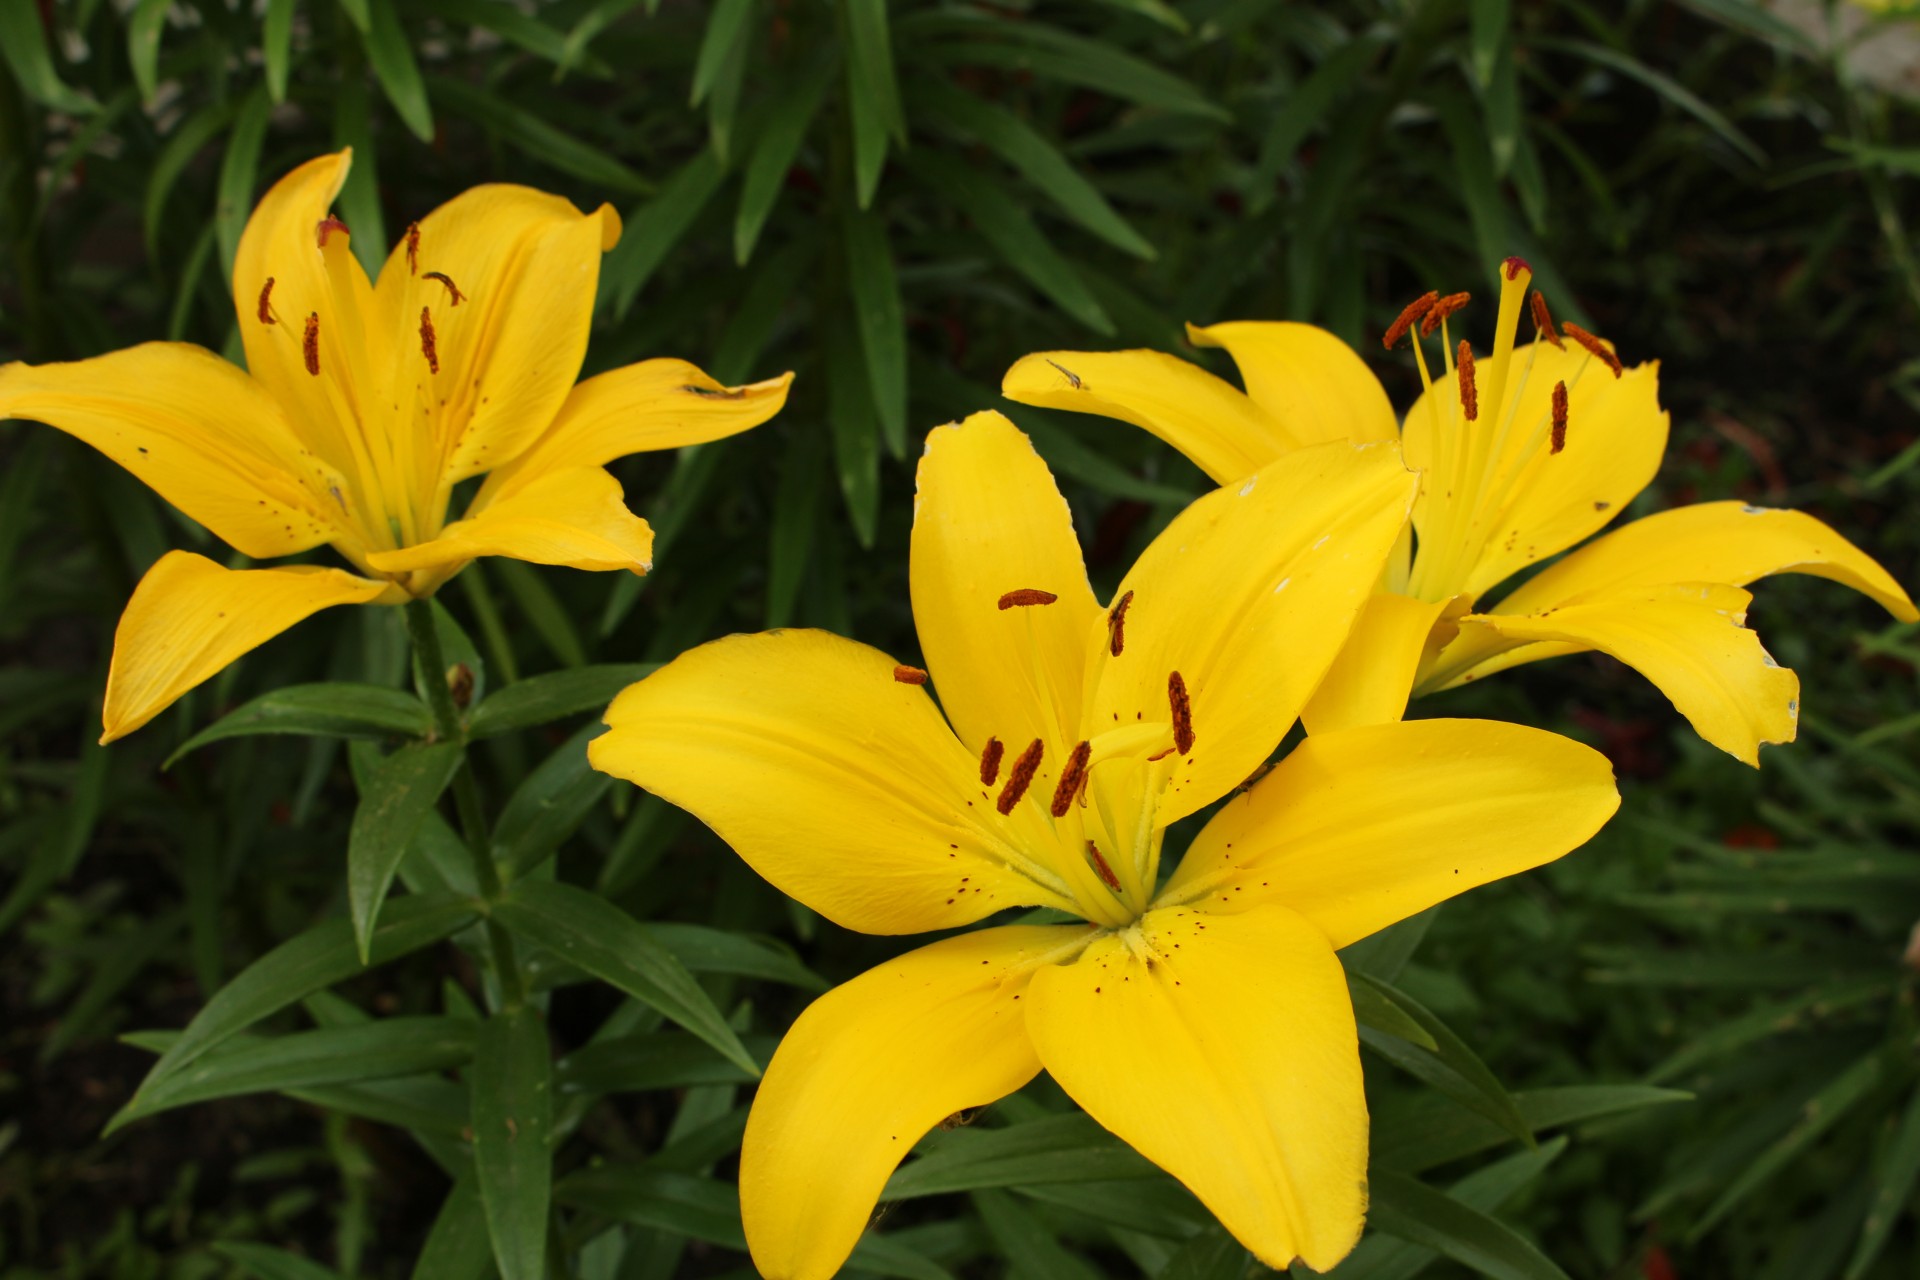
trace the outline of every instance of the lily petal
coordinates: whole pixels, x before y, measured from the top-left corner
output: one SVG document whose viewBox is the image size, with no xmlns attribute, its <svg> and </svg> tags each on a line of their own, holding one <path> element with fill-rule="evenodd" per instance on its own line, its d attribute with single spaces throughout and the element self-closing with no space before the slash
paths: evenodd
<svg viewBox="0 0 1920 1280">
<path fill-rule="evenodd" d="M 518 490 L 545 472 L 576 466 L 600 467 L 629 454 L 677 448 L 723 438 L 762 424 L 784 406 L 793 374 L 735 388 L 724 386 L 690 363 L 673 359 L 652 359 L 602 374 L 575 385 L 545 433 L 520 455 L 488 476 L 480 504 Z"/>
<path fill-rule="evenodd" d="M 1217 912 L 1252 910 L 1276 901 L 1309 919 L 1338 949 L 1473 887 L 1544 864 L 1580 846 L 1606 822 L 1620 804 L 1610 765 L 1601 753 L 1557 734 L 1507 723 L 1467 720 L 1424 720 L 1345 729 L 1311 736 L 1242 797 L 1231 800 L 1201 831 L 1159 897 L 1160 904 L 1190 903 Z"/>
<path fill-rule="evenodd" d="M 1298 447 L 1301 442 L 1243 392 L 1194 363 L 1152 349 L 1104 353 L 1055 351 L 1027 355 L 1010 368 L 1002 381 L 1002 394 L 1016 402 L 1113 418 L 1139 426 L 1175 447 L 1220 484 L 1237 481 L 1283 453 Z"/>
<path fill-rule="evenodd" d="M 432 541 L 368 556 L 368 563 L 379 572 L 444 571 L 481 556 L 503 556 L 531 562 L 600 571 L 625 569 L 641 575 L 651 570 L 653 537 L 648 524 L 627 510 L 620 482 L 602 467 L 578 467 L 546 473 L 472 518 L 455 522 Z"/>
<path fill-rule="evenodd" d="M 1794 672 L 1777 664 L 1743 623 L 1751 593 L 1722 583 L 1695 583 L 1653 587 L 1629 587 L 1613 592 L 1591 594 L 1542 616 L 1472 615 L 1462 620 L 1463 634 L 1472 627 L 1488 627 L 1510 641 L 1553 641 L 1596 649 L 1631 665 L 1661 689 L 1704 739 L 1751 765 L 1757 765 L 1760 745 L 1793 741 L 1797 726 L 1799 682 Z"/>
<path fill-rule="evenodd" d="M 984 412 L 930 432 L 919 467 L 909 577 L 915 621 L 936 690 L 960 739 L 976 752 L 995 736 L 1015 755 L 1036 737 L 1044 740 L 1046 763 L 1060 762 L 1075 741 L 1092 632 L 1101 612 L 1088 583 L 1070 511 L 1046 465 L 1025 435 L 999 413 Z M 1051 603 L 1000 607 L 1006 593 L 1033 589 L 1056 597 Z"/>
<path fill-rule="evenodd" d="M 1152 911 L 1127 935 L 1105 934 L 1072 963 L 1038 971 L 1027 999 L 1027 1026 L 1045 1069 L 1089 1114 L 1189 1187 L 1237 1239 L 1268 1265 L 1284 1271 L 1297 1256 L 1317 1271 L 1328 1271 L 1355 1245 L 1366 1210 L 1367 1116 L 1355 1023 L 1343 971 L 1328 940 L 1306 920 L 1282 907 L 1269 904 L 1227 917 L 1181 908 Z"/>
<path fill-rule="evenodd" d="M 329 541 L 352 541 L 341 507 L 329 496 L 345 483 L 338 474 L 303 448 L 272 399 L 247 373 L 203 348 L 181 343 L 149 343 L 88 360 L 35 367 L 17 363 L 0 366 L 0 418 L 19 417 L 42 421 L 92 445 L 245 555 L 260 559 L 296 553 Z"/>
<path fill-rule="evenodd" d="M 593 767 L 637 784 L 698 816 L 775 886 L 845 927 L 869 933 L 912 933 L 966 925 L 1012 905 L 1072 907 L 1063 885 L 1018 850 L 1043 847 L 1048 834 L 1022 825 L 1046 821 L 1030 804 L 1002 819 L 979 779 L 979 760 L 956 740 L 922 687 L 897 680 L 894 660 L 873 649 L 822 631 L 791 630 L 722 639 L 689 651 L 619 695 L 605 716 L 612 729 L 589 745 Z"/>
<path fill-rule="evenodd" d="M 1163 825 L 1194 812 L 1229 791 L 1266 760 L 1336 656 L 1373 588 L 1405 520 L 1418 481 L 1402 467 L 1396 445 L 1331 443 L 1290 453 L 1236 484 L 1200 497 L 1151 543 L 1121 585 L 1119 598 L 1128 598 L 1122 652 L 1111 657 L 1103 644 L 1094 671 L 1084 737 L 1116 725 L 1170 719 L 1170 675 L 1178 672 L 1190 699 L 1194 746 L 1176 766 L 1158 818 Z"/>
<path fill-rule="evenodd" d="M 193 553 L 172 550 L 155 563 L 137 586 L 118 625 L 105 698 L 103 743 L 128 735 L 146 724 L 189 690 L 224 669 L 237 658 L 323 608 L 344 604 L 399 603 L 405 596 L 389 583 L 364 579 L 341 570 L 317 566 L 295 566 L 235 571 Z"/>
<path fill-rule="evenodd" d="M 1354 628 L 1322 682 L 1301 713 L 1309 733 L 1318 734 L 1361 725 L 1392 723 L 1402 719 L 1422 660 L 1431 656 L 1457 633 L 1456 618 L 1467 611 L 1466 602 L 1457 599 L 1427 602 L 1390 592 L 1377 592 L 1366 601 Z"/>
<path fill-rule="evenodd" d="M 754 1263 L 767 1280 L 823 1280 L 836 1274 L 859 1240 L 888 1178 L 916 1142 L 934 1125 L 959 1111 L 997 1101 L 1035 1077 L 1040 1067 L 1022 1021 L 1020 1001 L 1035 966 L 1086 939 L 1085 926 L 1007 926 L 949 938 L 894 959 L 833 990 L 809 1007 L 785 1036 L 757 1091 L 744 1138 L 739 1179 L 743 1223 Z"/>
<path fill-rule="evenodd" d="M 1339 440 L 1357 443 L 1398 440 L 1400 427 L 1384 388 L 1357 353 L 1332 333 L 1312 325 L 1293 322 L 1242 321 L 1187 327 L 1189 339 L 1197 346 L 1226 348 L 1238 367 L 1249 396 L 1279 424 L 1283 432 L 1302 446 Z"/>
</svg>

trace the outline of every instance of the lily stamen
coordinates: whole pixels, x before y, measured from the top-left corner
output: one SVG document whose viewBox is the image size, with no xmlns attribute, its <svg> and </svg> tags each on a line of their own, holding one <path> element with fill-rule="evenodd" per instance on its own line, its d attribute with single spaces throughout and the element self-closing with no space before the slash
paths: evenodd
<svg viewBox="0 0 1920 1280">
<path fill-rule="evenodd" d="M 1122 654 L 1124 646 L 1124 630 L 1126 614 L 1134 595 L 1133 590 L 1127 590 L 1112 606 L 1108 615 L 1109 649 L 1110 656 L 1117 657 Z"/>
<path fill-rule="evenodd" d="M 1477 420 L 1478 412 L 1478 399 L 1473 356 L 1470 344 L 1466 339 L 1461 339 L 1458 348 L 1456 368 L 1460 398 L 1465 419 L 1470 422 Z"/>
<path fill-rule="evenodd" d="M 893 679 L 899 683 L 915 686 L 925 685 L 929 677 L 926 670 L 906 664 L 896 664 L 893 673 Z"/>
<path fill-rule="evenodd" d="M 997 738 L 990 738 L 982 752 L 979 775 L 982 785 L 989 786 L 993 785 L 997 779 L 1004 752 L 1004 744 Z"/>
<path fill-rule="evenodd" d="M 1122 887 L 1116 875 L 1092 840 L 1086 840 L 1086 849 L 1097 873 L 1104 884 L 1114 893 L 1119 894 L 1123 892 Z"/>
<path fill-rule="evenodd" d="M 1561 327 L 1565 334 L 1573 339 L 1608 367 L 1616 379 L 1623 375 L 1623 365 L 1618 356 L 1594 335 L 1572 323 L 1564 323 Z"/>
<path fill-rule="evenodd" d="M 1438 291 L 1429 291 L 1406 306 L 1384 333 L 1382 341 L 1384 349 L 1391 350 L 1416 322 L 1426 315 L 1439 299 Z"/>
<path fill-rule="evenodd" d="M 1030 786 L 1044 753 L 1043 741 L 1037 737 L 1019 756 L 1010 773 L 1006 784 L 996 802 L 996 809 L 1003 816 L 1009 815 Z"/>
<path fill-rule="evenodd" d="M 1091 750 L 1090 742 L 1083 740 L 1072 749 L 1065 767 L 1061 773 L 1050 806 L 1052 817 L 1059 818 L 1065 816 L 1085 781 Z"/>
<path fill-rule="evenodd" d="M 437 271 L 426 272 L 423 278 L 427 279 L 436 280 L 443 284 L 450 294 L 450 306 L 456 307 L 465 300 L 465 296 L 454 282 L 447 274 Z"/>
<path fill-rule="evenodd" d="M 267 325 L 272 325 L 278 323 L 272 313 L 270 298 L 275 282 L 275 277 L 268 277 L 265 282 L 259 295 L 257 312 L 260 323 Z"/>
<path fill-rule="evenodd" d="M 1471 300 L 1471 294 L 1467 292 L 1457 292 L 1440 298 L 1426 316 L 1421 320 L 1419 333 L 1421 338 L 1429 337 L 1451 316 L 1464 308 Z"/>
<path fill-rule="evenodd" d="M 430 309 L 422 306 L 419 332 L 422 350 L 432 374 L 437 374 L 439 370 L 435 330 L 431 320 Z"/>
<path fill-rule="evenodd" d="M 1564 341 L 1557 330 L 1543 294 L 1539 289 L 1531 293 L 1530 304 L 1533 318 L 1538 335 L 1550 342 L 1557 348 L 1564 350 Z"/>
<path fill-rule="evenodd" d="M 409 224 L 407 228 L 405 237 L 406 251 L 406 259 L 410 275 L 417 275 L 417 259 L 420 240 L 420 229 L 417 221 Z"/>
<path fill-rule="evenodd" d="M 1550 454 L 1557 454 L 1564 450 L 1569 411 L 1567 387 L 1565 381 L 1558 381 L 1552 393 L 1551 409 L 1552 417 L 1551 425 Z"/>
<path fill-rule="evenodd" d="M 320 371 L 319 352 L 319 337 L 320 323 L 317 311 L 309 314 L 305 324 L 303 343 L 303 353 L 305 368 L 311 376 L 319 376 Z"/>
<path fill-rule="evenodd" d="M 1172 671 L 1167 679 L 1175 746 L 1182 756 L 1189 754 L 1195 742 L 1190 699 L 1185 681 L 1178 671 Z"/>
<path fill-rule="evenodd" d="M 1016 607 L 1023 607 L 1052 604 L 1059 598 L 1053 593 L 1038 588 L 1023 588 L 1010 591 L 999 597 L 998 608 L 1003 611 Z"/>
</svg>

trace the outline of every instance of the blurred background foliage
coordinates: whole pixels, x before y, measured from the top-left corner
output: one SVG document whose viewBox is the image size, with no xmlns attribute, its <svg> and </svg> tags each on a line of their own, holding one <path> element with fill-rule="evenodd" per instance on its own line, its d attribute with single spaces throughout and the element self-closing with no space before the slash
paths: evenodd
<svg viewBox="0 0 1920 1280">
<path fill-rule="evenodd" d="M 745 437 L 621 463 L 629 495 L 660 535 L 650 579 L 476 563 L 442 594 L 497 689 L 555 670 L 660 661 L 710 636 L 771 625 L 823 625 L 915 657 L 904 579 L 916 440 L 929 426 L 996 403 L 1028 430 L 1068 487 L 1100 589 L 1205 480 L 1143 433 L 996 402 L 999 372 L 1028 349 L 1182 344 L 1181 321 L 1287 317 L 1324 322 L 1363 349 L 1405 300 L 1428 288 L 1485 290 L 1505 254 L 1528 256 L 1556 308 L 1662 365 L 1675 446 L 1641 509 L 1726 495 L 1813 509 L 1916 582 L 1920 284 L 1906 227 L 1920 163 L 1908 18 L 1727 0 L 1065 0 L 987 5 L 866 0 L 0 0 L 0 358 L 70 359 L 156 337 L 238 351 L 225 271 L 251 203 L 275 176 L 322 149 L 355 148 L 341 209 L 370 267 L 409 221 L 474 182 L 516 180 L 622 210 L 627 234 L 606 262 L 588 372 L 655 354 L 690 358 L 728 382 L 798 372 L 791 409 Z M 1754 621 L 1805 684 L 1801 739 L 1752 772 L 1700 744 L 1649 686 L 1597 656 L 1525 670 L 1417 709 L 1541 722 L 1603 746 L 1623 777 L 1623 817 L 1591 847 L 1544 872 L 1478 893 L 1346 957 L 1364 998 L 1379 1229 L 1339 1276 L 1904 1278 L 1920 1267 L 1914 921 L 1920 918 L 1920 640 L 1827 583 L 1787 578 L 1763 586 Z M 167 548 L 211 541 L 114 466 L 45 428 L 0 424 L 0 1276 L 482 1277 L 490 1271 L 457 1087 L 487 983 L 477 951 L 442 945 L 314 992 L 263 1027 L 309 1035 L 428 1016 L 439 1039 L 303 1082 L 228 1066 L 227 1097 L 102 1133 L 174 1029 L 272 947 L 343 910 L 342 853 L 362 744 L 284 737 L 213 745 L 162 768 L 179 744 L 248 697 L 298 681 L 403 682 L 407 644 L 395 610 L 332 611 L 267 645 L 125 744 L 93 746 L 111 627 L 135 580 Z M 748 1091 L 738 1067 L 548 956 L 546 1022 L 559 1059 L 551 1273 L 604 1280 L 745 1274 L 729 1177 Z M 1134 1165 L 1043 1081 L 961 1130 L 932 1135 L 859 1265 L 872 1275 L 1228 1279 L 1256 1269 L 1173 1184 Z M 580 716 L 489 738 L 474 759 L 496 813 L 532 772 L 560 876 L 690 940 L 737 937 L 700 981 L 762 1058 L 811 993 L 901 949 L 833 929 L 779 898 L 691 820 L 578 770 Z M 1377 362 L 1405 404 L 1410 369 Z"/>
</svg>

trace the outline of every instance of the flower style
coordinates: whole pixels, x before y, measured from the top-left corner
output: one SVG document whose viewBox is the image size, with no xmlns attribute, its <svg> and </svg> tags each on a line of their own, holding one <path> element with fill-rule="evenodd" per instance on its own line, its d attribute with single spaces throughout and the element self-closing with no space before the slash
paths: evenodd
<svg viewBox="0 0 1920 1280">
<path fill-rule="evenodd" d="M 1385 335 L 1387 349 L 1410 337 L 1425 390 L 1399 428 L 1385 391 L 1358 356 L 1330 333 L 1301 323 L 1234 322 L 1187 330 L 1194 344 L 1227 348 L 1242 372 L 1245 394 L 1193 364 L 1159 352 L 1051 352 L 1024 357 L 1006 373 L 1002 392 L 1018 402 L 1106 415 L 1142 426 L 1182 451 L 1217 482 L 1228 486 L 1273 458 L 1326 439 L 1402 440 L 1409 465 L 1424 474 L 1412 521 L 1415 546 L 1401 546 L 1349 644 L 1304 715 L 1312 731 L 1399 719 L 1410 696 L 1450 688 L 1525 662 L 1596 649 L 1635 667 L 1662 690 L 1704 739 L 1752 765 L 1762 745 L 1795 737 L 1799 679 L 1772 659 L 1744 623 L 1749 583 L 1770 573 L 1797 572 L 1831 578 L 1869 595 L 1904 622 L 1920 618 L 1908 596 L 1882 567 L 1831 528 L 1807 514 L 1728 501 L 1687 506 L 1645 517 L 1587 543 L 1484 610 L 1475 606 L 1497 584 L 1601 530 L 1653 479 L 1665 450 L 1669 420 L 1657 397 L 1657 364 L 1625 367 L 1609 344 L 1571 324 L 1556 325 L 1525 261 L 1504 262 L 1494 349 L 1478 360 L 1467 342 L 1451 346 L 1447 321 L 1469 296 L 1427 294 L 1406 309 Z M 1439 331 L 1442 375 L 1430 373 L 1423 341 Z M 1536 341 L 1515 346 L 1522 319 L 1533 321 Z"/>
<path fill-rule="evenodd" d="M 92 444 L 248 558 L 287 556 L 329 543 L 360 572 L 311 564 L 235 571 L 187 551 L 165 554 L 139 583 L 118 628 L 105 702 L 103 742 L 129 734 L 238 657 L 325 606 L 399 603 L 430 595 L 475 556 L 495 555 L 586 569 L 649 571 L 652 536 L 603 465 L 623 455 L 708 441 L 756 426 L 781 408 L 791 376 L 729 389 L 682 360 L 648 360 L 575 384 L 587 344 L 601 255 L 619 239 L 620 219 L 607 205 L 585 216 L 564 199 L 510 184 L 474 187 L 411 226 L 370 283 L 330 207 L 348 174 L 348 150 L 295 168 L 267 193 L 248 222 L 234 263 L 233 290 L 248 371 L 192 344 L 153 342 L 78 363 L 0 366 L 0 416 L 38 419 Z M 455 486 L 485 473 L 460 519 L 447 523 Z"/>
<path fill-rule="evenodd" d="M 746 1235 L 759 1271 L 778 1280 L 827 1278 L 849 1257 L 891 1173 L 918 1139 L 946 1116 L 1007 1096 L 1045 1068 L 1092 1116 L 1189 1186 L 1245 1245 L 1275 1267 L 1298 1257 L 1325 1271 L 1354 1246 L 1366 1207 L 1367 1120 L 1353 1014 L 1336 949 L 1470 887 L 1549 861 L 1586 840 L 1618 805 L 1610 769 L 1595 751 L 1549 733 L 1505 724 L 1440 720 L 1359 728 L 1312 738 L 1217 812 L 1163 886 L 1158 867 L 1166 827 L 1232 793 L 1262 767 L 1336 653 L 1402 529 L 1416 483 L 1391 444 L 1302 448 L 1197 501 L 1148 546 L 1104 609 L 1091 592 L 1067 507 L 1045 465 L 1006 419 L 989 412 L 932 432 L 919 468 L 910 591 L 927 670 L 820 630 L 724 638 L 683 655 L 615 700 L 591 762 L 696 813 L 776 886 L 849 929 L 894 935 L 968 926 L 1011 907 L 1055 908 L 1085 923 L 1009 923 L 948 937 L 883 964 L 815 1001 L 785 1037 L 760 1086 L 746 1131 L 739 1182 Z"/>
</svg>

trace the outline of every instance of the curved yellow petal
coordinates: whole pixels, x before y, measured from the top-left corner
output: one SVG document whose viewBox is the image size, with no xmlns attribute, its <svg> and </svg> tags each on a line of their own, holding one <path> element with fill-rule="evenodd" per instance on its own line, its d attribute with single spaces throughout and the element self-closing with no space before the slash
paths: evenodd
<svg viewBox="0 0 1920 1280">
<path fill-rule="evenodd" d="M 160 558 L 138 584 L 118 625 L 105 699 L 103 743 L 137 731 L 191 688 L 216 674 L 239 657 L 321 609 L 335 605 L 398 602 L 404 598 L 390 583 L 368 580 L 334 568 L 301 566 L 234 571 L 196 554 L 174 550 Z"/>
<path fill-rule="evenodd" d="M 1581 548 L 1546 569 L 1501 602 L 1495 613 L 1535 613 L 1592 592 L 1689 582 L 1719 582 L 1741 587 L 1775 573 L 1803 573 L 1835 580 L 1871 597 L 1901 622 L 1920 620 L 1906 591 L 1877 562 L 1829 526 L 1802 512 L 1725 501 L 1684 506 L 1636 520 Z"/>
<path fill-rule="evenodd" d="M 570 201 L 526 187 L 496 183 L 469 189 L 421 219 L 395 246 L 375 285 L 375 304 L 393 335 L 386 360 L 394 398 L 425 439 L 414 472 L 418 485 L 443 487 L 512 461 L 547 431 L 575 384 L 586 350 L 602 252 L 619 238 L 619 218 L 608 205 L 584 215 Z M 426 353 L 423 326 L 431 323 L 433 359 Z"/>
<path fill-rule="evenodd" d="M 1009 369 L 1002 382 L 1002 394 L 1019 403 L 1110 417 L 1142 427 L 1183 453 L 1220 485 L 1236 481 L 1301 443 L 1243 392 L 1195 364 L 1152 349 L 1116 352 L 1044 352 L 1025 356 Z"/>
<path fill-rule="evenodd" d="M 1602 754 L 1567 738 L 1537 729 L 1492 721 L 1424 720 L 1344 729 L 1310 737 L 1244 795 L 1233 798 L 1199 833 L 1158 900 L 1235 913 L 1278 901 L 1312 922 L 1338 949 L 1470 888 L 1550 862 L 1585 843 L 1620 804 L 1610 765 Z"/>
<path fill-rule="evenodd" d="M 1396 445 L 1331 443 L 1294 451 L 1236 484 L 1199 498 L 1151 543 L 1122 582 L 1118 598 L 1127 600 L 1120 654 L 1100 645 L 1082 737 L 1119 725 L 1172 721 L 1170 677 L 1178 672 L 1190 701 L 1193 746 L 1180 754 L 1158 820 L 1168 824 L 1221 797 L 1265 761 L 1333 661 L 1376 582 L 1406 518 L 1417 479 L 1402 466 Z"/>
<path fill-rule="evenodd" d="M 382 573 L 446 570 L 480 556 L 503 556 L 531 562 L 600 571 L 625 569 L 643 575 L 652 565 L 652 533 L 647 523 L 627 510 L 620 482 L 602 467 L 580 467 L 546 473 L 469 519 L 450 524 L 436 539 L 397 550 L 370 554 L 367 563 Z"/>
<path fill-rule="evenodd" d="M 829 992 L 804 1011 L 783 1040 L 757 1090 L 744 1138 L 739 1179 L 743 1225 L 756 1267 L 767 1280 L 824 1280 L 836 1274 L 859 1240 L 889 1176 L 919 1139 L 936 1124 L 957 1112 L 996 1101 L 1026 1084 L 1040 1069 L 1022 1020 L 1021 1000 L 1035 966 L 1084 942 L 1090 931 L 1084 926 L 1007 926 L 949 938 L 898 957 Z"/>
<path fill-rule="evenodd" d="M 1706 741 L 1755 766 L 1760 745 L 1793 741 L 1797 726 L 1799 681 L 1796 674 L 1772 660 L 1744 621 L 1751 594 L 1739 588 L 1717 583 L 1691 583 L 1596 593 L 1538 616 L 1472 615 L 1462 621 L 1463 630 L 1484 625 L 1511 641 L 1551 641 L 1597 649 L 1632 666 L 1659 687 Z"/>
<path fill-rule="evenodd" d="M 1302 446 L 1344 439 L 1356 443 L 1399 439 L 1399 425 L 1385 390 L 1358 354 L 1332 333 L 1314 326 L 1295 322 L 1242 321 L 1187 327 L 1188 337 L 1197 346 L 1224 347 L 1235 361 L 1250 398 L 1278 423 L 1282 432 Z"/>
<path fill-rule="evenodd" d="M 1027 1001 L 1027 1027 L 1046 1070 L 1093 1118 L 1186 1184 L 1237 1239 L 1268 1265 L 1284 1271 L 1296 1257 L 1325 1272 L 1349 1252 L 1360 1234 L 1366 1209 L 1367 1116 L 1355 1022 L 1341 965 L 1327 939 L 1304 919 L 1280 906 L 1266 905 L 1225 917 L 1178 907 L 1153 911 L 1125 934 L 1105 934 L 1071 964 L 1047 967 L 1035 974 Z"/>
<path fill-rule="evenodd" d="M 933 685 L 960 739 L 976 753 L 995 737 L 1015 756 L 1034 738 L 1043 739 L 1047 760 L 1062 760 L 1077 738 L 1085 671 L 1100 609 L 1089 586 L 1070 512 L 1045 463 L 1024 434 L 998 413 L 984 412 L 929 432 L 918 471 L 910 566 L 911 597 L 916 625 Z M 1057 598 L 1051 603 L 999 607 L 1007 592 L 1041 591 Z"/>
<path fill-rule="evenodd" d="M 183 343 L 149 343 L 92 359 L 37 367 L 17 363 L 0 366 L 0 418 L 19 417 L 42 421 L 88 443 L 142 480 L 167 500 L 249 557 L 266 558 L 295 553 L 326 542 L 354 540 L 330 494 L 345 482 L 321 460 L 306 453 L 271 398 L 247 374 L 209 351 Z"/>
<path fill-rule="evenodd" d="M 1317 734 L 1363 725 L 1389 723 L 1401 720 L 1422 661 L 1436 652 L 1458 631 L 1454 619 L 1467 610 L 1464 600 L 1420 601 L 1393 592 L 1377 592 L 1367 600 L 1352 631 L 1326 675 L 1300 714 L 1310 733 Z"/>
<path fill-rule="evenodd" d="M 689 651 L 619 695 L 606 714 L 611 729 L 588 747 L 593 767 L 633 782 L 697 815 L 775 886 L 849 929 L 882 934 L 913 933 L 968 924 L 1009 906 L 1042 905 L 1072 909 L 1063 885 L 1019 850 L 1046 836 L 1030 827 L 1045 820 L 1029 805 L 1002 819 L 979 779 L 979 760 L 956 740 L 922 687 L 897 679 L 894 659 L 866 646 L 821 631 L 789 630 L 722 639 Z"/>
<path fill-rule="evenodd" d="M 634 453 L 677 448 L 723 438 L 760 425 L 784 407 L 793 374 L 737 387 L 724 386 L 690 363 L 673 359 L 651 359 L 602 374 L 575 385 L 546 431 L 520 455 L 488 476 L 481 503 L 517 490 L 546 472 L 575 466 L 600 466 Z"/>
</svg>

